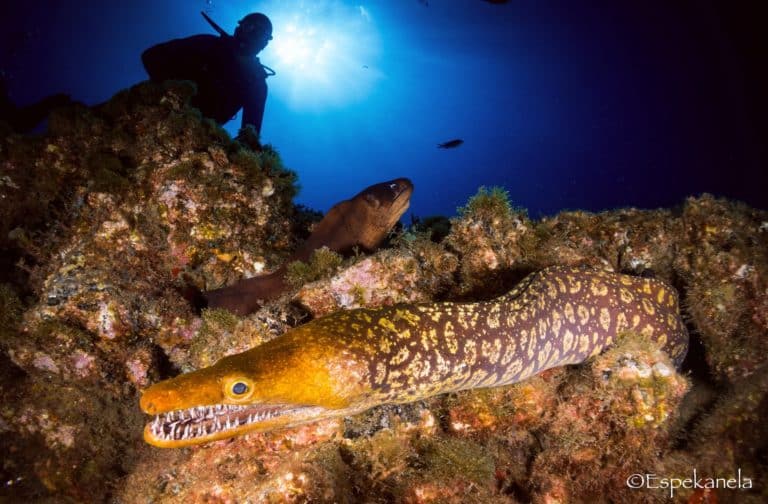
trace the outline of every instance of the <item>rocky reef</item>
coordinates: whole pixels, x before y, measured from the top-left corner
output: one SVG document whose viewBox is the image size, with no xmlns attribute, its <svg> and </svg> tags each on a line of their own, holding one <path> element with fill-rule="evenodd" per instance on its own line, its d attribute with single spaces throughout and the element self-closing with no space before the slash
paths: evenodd
<svg viewBox="0 0 768 504">
<path fill-rule="evenodd" d="M 244 319 L 221 310 L 194 311 L 195 289 L 211 289 L 277 268 L 293 249 L 312 219 L 291 201 L 297 190 L 295 174 L 283 167 L 276 151 L 243 134 L 238 142 L 187 105 L 194 89 L 184 83 L 136 85 L 93 109 L 76 105 L 56 111 L 45 134 L 38 136 L 5 135 L 0 141 L 0 393 L 3 442 L 0 499 L 47 502 L 664 502 L 766 501 L 768 433 L 763 420 L 768 414 L 768 212 L 707 195 L 691 197 L 675 209 L 642 210 L 630 208 L 597 213 L 570 211 L 537 221 L 511 205 L 504 190 L 481 188 L 452 219 L 428 219 L 391 237 L 389 247 L 370 255 L 344 258 L 320 249 L 309 262 L 289 265 L 291 292 Z M 260 344 L 309 319 L 338 310 L 440 300 L 475 301 L 501 295 L 529 272 L 559 263 L 661 277 L 680 291 L 693 345 L 680 371 L 661 349 L 638 334 L 620 334 L 616 346 L 581 365 L 555 369 L 513 386 L 448 394 L 410 404 L 381 406 L 359 415 L 181 449 L 159 450 L 142 443 L 144 418 L 138 408 L 139 392 L 150 384 Z M 708 478 L 737 482 L 706 489 Z M 697 485 L 682 485 L 687 478 L 700 478 Z"/>
</svg>

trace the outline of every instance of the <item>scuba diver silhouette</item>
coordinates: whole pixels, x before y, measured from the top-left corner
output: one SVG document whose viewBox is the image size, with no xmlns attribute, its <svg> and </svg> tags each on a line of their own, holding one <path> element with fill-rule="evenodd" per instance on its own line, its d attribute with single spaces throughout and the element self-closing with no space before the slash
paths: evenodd
<svg viewBox="0 0 768 504">
<path fill-rule="evenodd" d="M 219 36 L 202 34 L 180 39 L 176 39 L 150 47 L 142 53 L 142 62 L 152 81 L 177 80 L 191 80 L 197 84 L 197 93 L 190 102 L 205 116 L 213 119 L 220 124 L 227 123 L 242 107 L 243 113 L 241 128 L 250 125 L 260 134 L 267 93 L 266 78 L 275 72 L 262 65 L 256 55 L 267 46 L 272 37 L 272 24 L 266 15 L 252 12 L 240 20 L 234 34 L 230 35 L 202 11 L 203 16 L 219 34 Z"/>
</svg>

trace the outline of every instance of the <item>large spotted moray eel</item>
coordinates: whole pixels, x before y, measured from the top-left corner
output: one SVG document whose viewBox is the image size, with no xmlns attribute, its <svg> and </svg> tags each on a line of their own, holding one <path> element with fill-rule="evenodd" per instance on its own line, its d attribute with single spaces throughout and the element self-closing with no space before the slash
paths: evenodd
<svg viewBox="0 0 768 504">
<path fill-rule="evenodd" d="M 249 351 L 223 358 L 212 366 L 149 386 L 140 399 L 142 410 L 156 417 L 144 428 L 144 439 L 158 447 L 182 447 L 251 432 L 282 428 L 325 418 L 357 413 L 380 404 L 410 402 L 446 392 L 514 384 L 552 367 L 579 363 L 609 346 L 621 332 L 632 330 L 659 342 L 678 365 L 687 352 L 688 336 L 680 315 L 677 292 L 660 280 L 572 267 L 551 267 L 529 275 L 509 293 L 490 301 L 471 303 L 435 303 L 340 311 L 310 322 Z"/>
</svg>

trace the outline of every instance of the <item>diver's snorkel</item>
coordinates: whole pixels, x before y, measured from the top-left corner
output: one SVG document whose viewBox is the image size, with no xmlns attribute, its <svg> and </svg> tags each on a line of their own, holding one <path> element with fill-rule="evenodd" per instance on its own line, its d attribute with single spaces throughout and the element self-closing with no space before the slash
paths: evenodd
<svg viewBox="0 0 768 504">
<path fill-rule="evenodd" d="M 204 18 L 219 35 L 226 38 L 234 38 L 230 35 L 214 21 L 203 11 L 200 12 Z M 265 72 L 267 77 L 269 76 L 273 76 L 277 73 L 268 66 L 261 64 L 261 65 Z"/>
<path fill-rule="evenodd" d="M 214 21 L 203 11 L 201 11 L 201 14 L 204 18 L 212 27 L 215 31 L 219 33 L 222 37 L 226 37 L 231 38 L 232 36 L 230 35 Z"/>
</svg>

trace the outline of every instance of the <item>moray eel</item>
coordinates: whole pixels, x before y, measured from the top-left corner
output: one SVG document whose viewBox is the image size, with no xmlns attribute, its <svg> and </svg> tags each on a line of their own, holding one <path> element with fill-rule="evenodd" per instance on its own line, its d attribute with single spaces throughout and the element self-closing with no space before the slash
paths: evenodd
<svg viewBox="0 0 768 504">
<path fill-rule="evenodd" d="M 144 428 L 144 440 L 158 447 L 182 447 L 251 432 L 288 427 L 328 417 L 354 414 L 380 404 L 410 402 L 446 392 L 514 384 L 552 367 L 578 363 L 610 346 L 618 334 L 632 329 L 658 341 L 679 366 L 687 351 L 688 335 L 681 318 L 676 290 L 659 280 L 571 267 L 551 267 L 529 275 L 510 292 L 494 300 L 474 303 L 432 303 L 340 311 L 312 321 L 249 351 L 223 358 L 212 366 L 153 385 L 143 392 L 140 402 L 143 411 L 156 417 Z"/>
<path fill-rule="evenodd" d="M 411 181 L 406 178 L 400 178 L 373 185 L 365 189 L 352 198 L 335 204 L 316 226 L 308 239 L 279 269 L 270 274 L 239 281 L 231 286 L 203 293 L 208 308 L 223 308 L 239 315 L 246 315 L 254 311 L 265 301 L 279 297 L 288 287 L 285 281 L 286 266 L 294 261 L 307 261 L 314 250 L 324 247 L 339 253 L 349 253 L 355 246 L 370 251 L 378 247 L 408 207 L 413 188 Z"/>
</svg>

